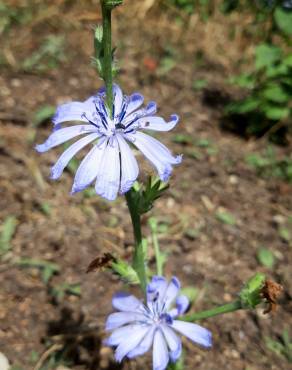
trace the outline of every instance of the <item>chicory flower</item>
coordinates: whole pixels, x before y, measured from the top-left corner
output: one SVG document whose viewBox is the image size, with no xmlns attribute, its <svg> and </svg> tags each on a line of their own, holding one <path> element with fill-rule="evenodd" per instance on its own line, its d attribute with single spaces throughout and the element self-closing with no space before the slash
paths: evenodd
<svg viewBox="0 0 292 370">
<path fill-rule="evenodd" d="M 195 343 L 203 347 L 207 348 L 211 347 L 212 341 L 212 336 L 210 331 L 196 324 L 177 320 L 177 317 L 185 313 L 189 305 L 189 301 L 187 297 L 183 295 L 179 295 L 180 287 L 180 282 L 175 276 L 168 282 L 164 277 L 158 276 L 154 276 L 147 287 L 147 301 L 146 306 L 134 296 L 126 293 L 119 293 L 114 296 L 112 302 L 113 307 L 119 311 L 109 315 L 106 324 L 106 331 L 112 331 L 110 336 L 105 342 L 106 345 L 116 347 L 115 358 L 119 363 L 125 356 L 131 359 L 147 352 L 153 346 L 153 370 L 165 370 L 169 361 L 176 362 L 179 358 L 182 351 L 182 343 L 180 338 L 177 333 L 181 334 L 185 336 Z"/>
<path fill-rule="evenodd" d="M 72 193 L 82 191 L 95 181 L 95 192 L 108 200 L 114 200 L 118 193 L 123 194 L 129 190 L 138 177 L 139 171 L 138 164 L 128 143 L 132 144 L 141 151 L 156 169 L 161 180 L 166 181 L 171 174 L 173 165 L 181 163 L 181 156 L 173 156 L 168 148 L 151 136 L 145 134 L 143 130 L 168 131 L 175 127 L 179 119 L 178 115 L 171 115 L 169 123 L 160 117 L 156 116 L 156 104 L 152 101 L 144 108 L 140 108 L 144 99 L 139 93 L 135 93 L 130 96 L 124 96 L 118 85 L 114 85 L 113 90 L 114 100 L 112 118 L 109 113 L 105 103 L 105 89 L 100 90 L 97 95 L 91 97 L 84 102 L 72 102 L 59 106 L 53 119 L 54 131 L 43 144 L 35 146 L 38 152 L 44 152 L 79 136 L 83 136 L 65 150 L 51 169 L 51 178 L 55 180 L 59 178 L 71 159 L 82 149 L 89 144 L 93 144 L 91 148 L 80 164 L 76 172 L 72 188 Z M 62 128 L 61 124 L 69 121 L 81 121 L 81 123 Z"/>
</svg>

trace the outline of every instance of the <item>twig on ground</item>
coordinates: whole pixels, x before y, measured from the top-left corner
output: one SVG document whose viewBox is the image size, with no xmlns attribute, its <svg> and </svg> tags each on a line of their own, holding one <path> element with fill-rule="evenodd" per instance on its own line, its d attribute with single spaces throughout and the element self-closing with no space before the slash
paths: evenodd
<svg viewBox="0 0 292 370">
<path fill-rule="evenodd" d="M 44 352 L 41 356 L 39 360 L 35 366 L 33 370 L 40 370 L 43 365 L 45 362 L 53 353 L 58 351 L 62 349 L 63 348 L 63 344 L 59 344 L 55 343 Z"/>
</svg>

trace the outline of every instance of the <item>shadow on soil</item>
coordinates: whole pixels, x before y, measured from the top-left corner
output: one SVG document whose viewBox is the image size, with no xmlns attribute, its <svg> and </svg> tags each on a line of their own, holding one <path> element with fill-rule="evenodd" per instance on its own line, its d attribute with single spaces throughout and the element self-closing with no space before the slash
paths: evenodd
<svg viewBox="0 0 292 370">
<path fill-rule="evenodd" d="M 51 338 L 56 343 L 60 343 L 62 346 L 61 350 L 55 353 L 56 360 L 68 364 L 68 366 L 80 366 L 81 369 L 95 370 L 99 369 L 110 370 L 114 370 L 121 369 L 121 364 L 115 363 L 109 359 L 102 359 L 100 355 L 100 349 L 102 345 L 102 341 L 97 328 L 90 328 L 84 321 L 84 316 L 81 312 L 77 318 L 73 317 L 73 311 L 69 308 L 62 308 L 61 312 L 61 316 L 59 320 L 48 322 L 47 336 Z"/>
</svg>

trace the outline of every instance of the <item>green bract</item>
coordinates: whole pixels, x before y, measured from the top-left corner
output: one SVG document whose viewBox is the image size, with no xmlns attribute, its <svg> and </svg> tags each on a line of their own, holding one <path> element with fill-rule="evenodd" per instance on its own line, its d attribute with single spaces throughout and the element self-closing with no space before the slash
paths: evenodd
<svg viewBox="0 0 292 370">
<path fill-rule="evenodd" d="M 242 308 L 255 308 L 262 300 L 263 299 L 261 293 L 263 287 L 265 282 L 265 275 L 261 273 L 258 273 L 249 279 L 241 291 L 239 296 L 241 301 Z"/>
</svg>

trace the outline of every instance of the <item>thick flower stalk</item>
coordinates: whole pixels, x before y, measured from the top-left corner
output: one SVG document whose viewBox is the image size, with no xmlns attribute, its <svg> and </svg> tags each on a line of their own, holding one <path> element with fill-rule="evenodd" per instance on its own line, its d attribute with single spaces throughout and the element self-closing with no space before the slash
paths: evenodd
<svg viewBox="0 0 292 370">
<path fill-rule="evenodd" d="M 109 200 L 114 200 L 118 193 L 123 194 L 129 190 L 138 177 L 139 171 L 138 164 L 128 143 L 132 144 L 143 153 L 156 169 L 161 180 L 165 181 L 170 177 L 173 165 L 181 163 L 181 156 L 173 156 L 169 149 L 156 139 L 144 133 L 143 130 L 168 131 L 174 128 L 179 119 L 177 115 L 171 115 L 169 123 L 160 117 L 156 116 L 156 102 L 149 102 L 145 108 L 140 108 L 145 100 L 141 94 L 135 93 L 130 96 L 124 96 L 118 85 L 113 86 L 113 97 L 112 116 L 105 104 L 106 95 L 104 89 L 100 90 L 96 95 L 91 97 L 84 102 L 72 102 L 59 106 L 53 119 L 54 131 L 44 143 L 35 147 L 38 152 L 45 152 L 72 139 L 83 136 L 66 149 L 52 168 L 50 177 L 55 180 L 59 178 L 71 159 L 87 145 L 93 144 L 91 148 L 78 167 L 72 188 L 72 193 L 82 191 L 95 181 L 95 190 L 97 194 Z M 76 124 L 62 128 L 61 124 L 69 121 L 79 121 L 83 124 Z"/>
<path fill-rule="evenodd" d="M 147 352 L 153 346 L 153 370 L 165 370 L 169 361 L 176 362 L 179 358 L 182 351 L 182 343 L 180 338 L 177 333 L 181 334 L 185 336 L 195 343 L 203 347 L 208 348 L 212 346 L 212 336 L 210 331 L 196 324 L 177 320 L 179 316 L 184 314 L 189 305 L 189 301 L 187 297 L 183 295 L 179 295 L 180 287 L 180 282 L 175 276 L 168 282 L 164 277 L 158 276 L 154 276 L 146 289 L 147 301 L 145 305 L 138 299 L 134 296 L 126 293 L 119 293 L 114 296 L 112 302 L 113 306 L 118 312 L 112 313 L 108 318 L 106 324 L 106 330 L 113 332 L 105 342 L 105 344 L 116 348 L 115 355 L 116 360 L 120 362 L 124 357 L 133 358 Z"/>
</svg>

